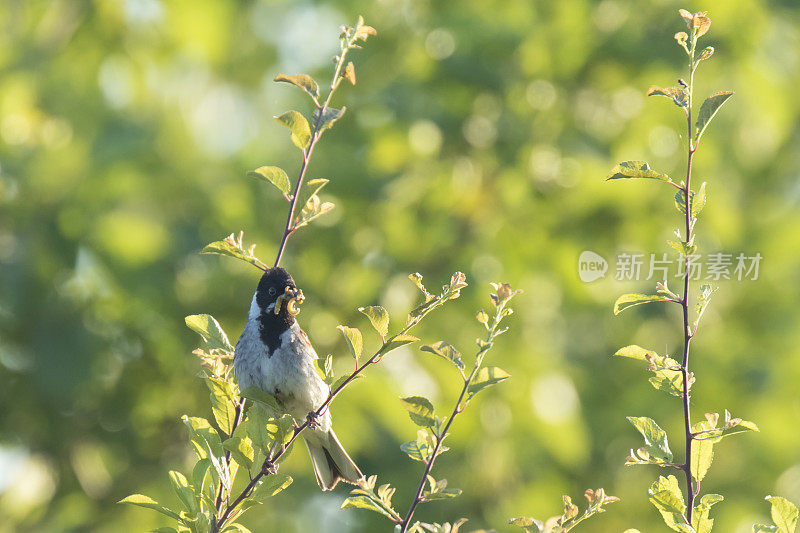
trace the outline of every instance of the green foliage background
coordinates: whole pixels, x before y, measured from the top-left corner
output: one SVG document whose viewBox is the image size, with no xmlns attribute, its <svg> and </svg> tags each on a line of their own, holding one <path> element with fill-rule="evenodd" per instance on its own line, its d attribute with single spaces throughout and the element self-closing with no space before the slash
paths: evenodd
<svg viewBox="0 0 800 533">
<path fill-rule="evenodd" d="M 696 182 L 708 181 L 709 202 L 698 226 L 700 250 L 764 255 L 758 281 L 722 281 L 693 348 L 694 415 L 725 409 L 759 424 L 761 433 L 724 441 L 702 489 L 727 497 L 714 511 L 719 532 L 746 531 L 769 511 L 763 495 L 777 493 L 800 502 L 800 311 L 800 127 L 800 9 L 795 2 L 713 1 L 689 5 L 672 1 L 355 1 L 325 2 L 190 0 L 5 1 L 0 4 L 0 519 L 0 531 L 140 531 L 164 524 L 158 514 L 113 503 L 135 491 L 173 503 L 165 471 L 184 468 L 191 456 L 180 414 L 210 415 L 206 388 L 194 376 L 200 364 L 190 353 L 199 339 L 182 324 L 184 315 L 211 312 L 235 339 L 241 331 L 259 271 L 235 260 L 195 254 L 203 245 L 242 228 L 265 262 L 275 254 L 286 206 L 271 188 L 244 175 L 264 163 L 295 170 L 299 155 L 272 116 L 306 104 L 301 93 L 270 81 L 279 72 L 327 76 L 339 26 L 361 14 L 380 34 L 354 57 L 359 84 L 337 95 L 349 112 L 318 147 L 309 176 L 330 178 L 327 196 L 338 204 L 333 214 L 293 237 L 284 262 L 309 298 L 300 319 L 321 354 L 333 353 L 342 370 L 352 362 L 335 325 L 367 325 L 356 307 L 379 303 L 401 318 L 416 294 L 406 275 L 419 270 L 433 288 L 461 268 L 471 284 L 460 299 L 432 317 L 416 333 L 429 343 L 444 338 L 468 354 L 481 328 L 471 316 L 487 303 L 488 282 L 502 280 L 522 289 L 511 326 L 489 358 L 513 375 L 459 418 L 436 471 L 465 495 L 421 508 L 417 518 L 428 521 L 470 517 L 469 526 L 511 531 L 505 520 L 522 514 L 544 517 L 561 512 L 560 495 L 600 486 L 622 499 L 581 531 L 661 530 L 660 518 L 645 496 L 655 469 L 622 467 L 629 448 L 641 445 L 625 416 L 652 416 L 671 434 L 677 452 L 682 428 L 679 400 L 653 391 L 640 366 L 609 357 L 619 347 L 633 342 L 675 355 L 681 342 L 677 309 L 645 306 L 614 319 L 610 310 L 618 293 L 649 290 L 652 282 L 615 282 L 611 277 L 586 285 L 577 276 L 577 255 L 588 248 L 610 259 L 619 252 L 672 253 L 665 242 L 678 221 L 669 189 L 657 184 L 605 183 L 601 180 L 618 160 L 641 159 L 678 178 L 682 171 L 682 115 L 667 102 L 643 97 L 649 84 L 670 85 L 684 68 L 684 56 L 671 37 L 683 28 L 676 9 L 708 10 L 714 24 L 705 42 L 718 50 L 699 72 L 697 98 L 725 88 L 737 91 L 707 132 L 696 161 Z M 398 487 L 397 502 L 409 501 L 421 470 L 397 448 L 416 432 L 396 396 L 426 393 L 440 405 L 451 405 L 459 387 L 447 362 L 407 349 L 394 354 L 342 395 L 333 408 L 338 434 L 364 471 Z M 387 526 L 369 513 L 337 510 L 347 491 L 319 493 L 304 449 L 298 448 L 282 468 L 297 479 L 291 488 L 243 521 L 255 531 L 374 531 Z"/>
</svg>

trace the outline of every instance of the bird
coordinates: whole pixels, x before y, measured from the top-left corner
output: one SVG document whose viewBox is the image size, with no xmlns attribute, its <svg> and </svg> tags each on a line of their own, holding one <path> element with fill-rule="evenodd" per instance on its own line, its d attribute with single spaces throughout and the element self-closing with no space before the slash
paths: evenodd
<svg viewBox="0 0 800 533">
<path fill-rule="evenodd" d="M 276 266 L 265 271 L 259 282 L 251 303 L 246 324 L 234 350 L 234 372 L 240 390 L 254 386 L 275 397 L 295 420 L 304 420 L 321 407 L 328 397 L 330 389 L 316 371 L 314 363 L 318 356 L 308 337 L 295 318 L 304 299 L 302 291 L 297 288 L 291 275 L 285 269 Z M 309 418 L 313 421 L 301 434 L 308 450 L 318 485 L 324 491 L 333 490 L 340 481 L 356 485 L 364 484 L 364 475 L 345 450 L 333 429 L 330 409 L 326 409 L 323 414 Z"/>
</svg>

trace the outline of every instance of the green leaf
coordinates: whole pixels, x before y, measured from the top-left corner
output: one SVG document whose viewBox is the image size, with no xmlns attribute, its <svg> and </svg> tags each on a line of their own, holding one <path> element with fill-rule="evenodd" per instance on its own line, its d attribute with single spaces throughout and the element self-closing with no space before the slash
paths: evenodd
<svg viewBox="0 0 800 533">
<path fill-rule="evenodd" d="M 625 347 L 621 348 L 613 354 L 614 356 L 630 358 L 642 361 L 647 361 L 647 355 L 656 355 L 656 352 L 649 350 L 647 350 L 637 345 L 630 345 Z"/>
<path fill-rule="evenodd" d="M 669 298 L 662 295 L 646 295 L 631 293 L 620 296 L 616 301 L 614 307 L 614 314 L 617 315 L 628 308 L 645 303 L 658 302 L 664 302 L 673 301 Z"/>
<path fill-rule="evenodd" d="M 420 340 L 416 337 L 405 334 L 400 334 L 393 337 L 386 341 L 379 351 L 379 355 L 382 356 L 396 349 Z"/>
<path fill-rule="evenodd" d="M 274 82 L 285 82 L 297 86 L 316 99 L 319 95 L 319 89 L 317 84 L 311 76 L 303 74 L 293 75 L 285 75 L 281 74 L 274 78 Z"/>
<path fill-rule="evenodd" d="M 254 448 L 259 450 L 265 455 L 269 454 L 273 441 L 272 437 L 267 430 L 267 425 L 270 418 L 270 412 L 268 408 L 259 403 L 254 403 L 248 410 L 247 415 L 243 423 L 247 434 Z"/>
<path fill-rule="evenodd" d="M 335 378 L 332 368 L 332 355 L 329 354 L 324 361 L 318 358 L 314 360 L 314 366 L 318 373 L 325 383 L 325 384 L 330 386 L 334 382 Z"/>
<path fill-rule="evenodd" d="M 647 90 L 647 96 L 660 95 L 670 99 L 679 107 L 685 108 L 688 107 L 689 101 L 688 94 L 684 88 L 676 86 L 666 87 L 661 87 L 653 85 Z"/>
<path fill-rule="evenodd" d="M 181 472 L 173 470 L 169 472 L 169 476 L 172 487 L 182 504 L 184 509 L 187 511 L 190 516 L 196 515 L 199 509 L 197 503 L 196 498 L 192 490 L 186 477 Z"/>
<path fill-rule="evenodd" d="M 363 350 L 363 342 L 360 330 L 342 325 L 337 326 L 337 328 L 343 335 L 347 345 L 351 353 L 356 360 L 356 362 L 361 355 Z"/>
<path fill-rule="evenodd" d="M 233 257 L 253 265 L 260 269 L 265 271 L 268 267 L 254 255 L 255 243 L 246 250 L 242 241 L 244 232 L 240 232 L 237 239 L 232 233 L 223 240 L 210 243 L 201 250 L 200 254 L 215 254 Z"/>
<path fill-rule="evenodd" d="M 254 448 L 249 438 L 237 436 L 233 436 L 222 443 L 223 448 L 231 452 L 231 457 L 240 465 L 249 470 L 252 467 L 254 458 Z"/>
<path fill-rule="evenodd" d="M 692 443 L 690 466 L 691 473 L 695 480 L 699 482 L 704 478 L 713 461 L 714 455 L 713 449 L 715 444 L 721 441 L 722 437 L 709 436 L 709 434 L 701 434 L 698 439 L 695 439 Z M 691 430 L 695 433 L 708 430 L 715 428 L 718 420 L 718 415 L 715 413 L 706 413 L 706 421 L 702 421 L 692 426 Z"/>
<path fill-rule="evenodd" d="M 288 128 L 291 132 L 291 140 L 300 149 L 305 150 L 309 145 L 311 137 L 311 131 L 307 120 L 302 114 L 296 111 L 288 111 L 282 115 L 275 117 L 277 121 Z"/>
<path fill-rule="evenodd" d="M 294 420 L 292 416 L 288 414 L 285 414 L 278 418 L 271 418 L 267 420 L 266 430 L 271 441 L 286 444 L 290 441 L 294 431 Z"/>
<path fill-rule="evenodd" d="M 183 521 L 177 513 L 161 505 L 156 501 L 149 497 L 141 494 L 133 494 L 119 501 L 118 503 L 133 505 L 154 510 L 178 521 L 181 522 Z"/>
<path fill-rule="evenodd" d="M 237 523 L 233 523 L 227 525 L 222 531 L 222 533 L 252 533 L 249 529 L 242 525 Z"/>
<path fill-rule="evenodd" d="M 714 494 L 707 494 L 701 497 L 700 502 L 694 509 L 692 524 L 696 533 L 711 533 L 714 521 L 714 520 L 709 517 L 711 507 L 717 503 L 721 502 L 724 498 L 720 495 Z"/>
<path fill-rule="evenodd" d="M 705 205 L 706 201 L 706 192 L 705 190 L 706 182 L 703 182 L 696 194 L 695 191 L 690 191 L 690 196 L 691 213 L 692 217 L 696 217 L 701 212 Z M 679 212 L 685 215 L 686 213 L 686 208 L 685 191 L 681 189 L 676 192 L 674 197 L 675 201 L 675 205 Z"/>
<path fill-rule="evenodd" d="M 607 180 L 640 178 L 645 179 L 652 179 L 672 183 L 671 179 L 665 174 L 660 173 L 650 169 L 649 164 L 644 161 L 635 160 L 622 162 L 616 165 L 605 179 Z"/>
<path fill-rule="evenodd" d="M 683 241 L 676 241 L 668 240 L 667 243 L 674 249 L 684 256 L 688 256 L 693 254 L 697 251 L 697 246 Z"/>
<path fill-rule="evenodd" d="M 293 478 L 287 474 L 277 473 L 266 477 L 256 488 L 250 497 L 259 503 L 263 503 L 266 499 L 276 495 L 292 484 Z"/>
<path fill-rule="evenodd" d="M 519 517 L 515 518 L 509 519 L 508 524 L 514 525 L 523 529 L 528 533 L 541 533 L 545 531 L 545 527 L 542 522 L 531 517 Z M 534 530 L 533 528 L 537 528 Z"/>
<path fill-rule="evenodd" d="M 691 201 L 691 216 L 696 218 L 705 206 L 706 202 L 706 182 L 703 182 L 697 192 L 693 197 Z"/>
<path fill-rule="evenodd" d="M 686 509 L 681 490 L 676 477 L 671 475 L 666 478 L 662 476 L 650 486 L 648 493 L 651 503 L 659 510 L 666 525 L 672 530 L 687 533 L 694 533 L 693 528 L 689 527 L 684 521 L 683 515 Z"/>
<path fill-rule="evenodd" d="M 197 417 L 190 417 L 183 415 L 182 420 L 189 430 L 191 442 L 199 459 L 205 459 L 208 455 L 209 447 L 215 457 L 221 457 L 223 452 L 219 435 L 206 419 Z"/>
<path fill-rule="evenodd" d="M 381 306 L 369 306 L 367 307 L 361 307 L 357 310 L 366 316 L 367 316 L 375 330 L 378 332 L 381 338 L 385 338 L 388 333 L 389 322 L 390 318 L 387 310 Z"/>
<path fill-rule="evenodd" d="M 425 345 L 420 348 L 421 351 L 432 353 L 441 357 L 449 361 L 458 368 L 463 370 L 465 366 L 461 358 L 461 354 L 450 344 L 444 341 L 439 341 L 431 345 Z"/>
<path fill-rule="evenodd" d="M 412 396 L 400 399 L 405 409 L 407 410 L 412 421 L 419 426 L 424 427 L 433 427 L 436 423 L 434 415 L 434 408 L 431 402 L 426 398 L 419 396 Z"/>
<path fill-rule="evenodd" d="M 443 489 L 434 493 L 427 491 L 423 491 L 422 497 L 424 501 L 431 501 L 451 499 L 455 498 L 462 494 L 463 491 L 460 489 Z"/>
<path fill-rule="evenodd" d="M 628 421 L 642 434 L 645 442 L 644 450 L 659 463 L 672 463 L 673 455 L 669 447 L 666 432 L 653 420 L 647 417 L 627 417 Z"/>
<path fill-rule="evenodd" d="M 432 434 L 425 428 L 417 430 L 417 437 L 416 441 L 411 441 L 401 444 L 400 449 L 408 455 L 411 459 L 422 462 L 427 462 L 432 456 L 435 445 Z M 440 453 L 447 448 L 440 445 Z"/>
<path fill-rule="evenodd" d="M 263 166 L 255 170 L 248 172 L 247 176 L 259 179 L 263 179 L 269 182 L 279 189 L 284 195 L 289 196 L 290 184 L 288 176 L 285 171 L 278 167 L 272 166 Z"/>
<path fill-rule="evenodd" d="M 774 496 L 767 496 L 765 499 L 770 502 L 771 508 L 770 512 L 773 521 L 777 527 L 778 533 L 794 533 L 798 523 L 798 508 L 788 500 L 782 497 Z"/>
<path fill-rule="evenodd" d="M 753 525 L 753 533 L 777 533 L 778 531 L 777 526 L 771 525 L 759 524 Z"/>
<path fill-rule="evenodd" d="M 370 497 L 362 495 L 358 495 L 356 496 L 351 496 L 346 499 L 341 506 L 341 509 L 354 509 L 356 508 L 365 509 L 384 515 L 394 521 L 394 517 L 379 504 L 373 501 Z"/>
<path fill-rule="evenodd" d="M 320 198 L 315 194 L 309 198 L 302 208 L 299 216 L 294 226 L 295 229 L 308 225 L 312 221 L 329 212 L 334 208 L 334 204 L 331 202 L 322 202 Z"/>
<path fill-rule="evenodd" d="M 696 139 L 699 141 L 705 130 L 720 108 L 734 93 L 730 91 L 724 91 L 715 93 L 708 97 L 703 103 L 698 113 L 696 124 Z"/>
<path fill-rule="evenodd" d="M 481 368 L 471 381 L 467 389 L 467 402 L 478 393 L 484 389 L 490 386 L 512 377 L 502 369 L 498 367 L 491 366 Z"/>
<path fill-rule="evenodd" d="M 201 496 L 207 495 L 209 498 L 213 498 L 213 484 L 207 484 L 206 481 L 209 471 L 212 467 L 210 459 L 206 458 L 196 462 L 193 468 L 192 477 L 192 482 L 195 492 Z M 213 500 L 211 500 L 211 506 L 213 506 Z"/>
<path fill-rule="evenodd" d="M 266 405 L 275 412 L 277 413 L 282 411 L 276 398 L 273 396 L 265 392 L 257 386 L 251 386 L 240 392 L 241 397 Z"/>
<path fill-rule="evenodd" d="M 318 126 L 318 130 L 321 132 L 332 127 L 334 123 L 340 119 L 344 114 L 346 110 L 346 106 L 339 109 L 329 107 L 325 107 L 321 115 L 319 109 L 315 110 L 313 114 L 313 119 Z"/>
<path fill-rule="evenodd" d="M 300 201 L 297 205 L 305 206 L 313 196 L 318 196 L 320 192 L 330 181 L 330 180 L 323 178 L 316 178 L 308 181 L 304 182 L 301 190 L 299 194 Z"/>
<path fill-rule="evenodd" d="M 232 389 L 231 384 L 218 378 L 205 378 L 205 381 L 211 393 L 210 396 L 213 413 L 219 427 L 227 436 L 230 436 L 233 430 L 236 413 L 236 407 L 237 401 Z"/>
<path fill-rule="evenodd" d="M 334 381 L 331 386 L 331 391 L 335 391 L 351 376 L 347 374 L 342 376 L 341 376 Z M 353 377 L 353 381 L 357 379 L 360 379 L 364 377 L 363 374 L 358 374 Z"/>
<path fill-rule="evenodd" d="M 209 350 L 219 349 L 228 352 L 233 352 L 233 347 L 229 341 L 227 336 L 213 316 L 205 314 L 199 315 L 190 315 L 185 318 L 186 325 L 201 336 Z"/>
</svg>

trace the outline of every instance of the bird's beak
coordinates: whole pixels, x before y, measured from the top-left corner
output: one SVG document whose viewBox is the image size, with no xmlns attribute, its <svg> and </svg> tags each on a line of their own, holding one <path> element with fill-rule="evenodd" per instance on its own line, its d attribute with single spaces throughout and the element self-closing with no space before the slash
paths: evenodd
<svg viewBox="0 0 800 533">
<path fill-rule="evenodd" d="M 279 314 L 284 304 L 286 305 L 287 312 L 292 316 L 296 316 L 300 311 L 299 307 L 305 300 L 302 290 L 288 286 L 286 286 L 283 294 L 278 297 L 274 307 L 274 313 Z"/>
</svg>

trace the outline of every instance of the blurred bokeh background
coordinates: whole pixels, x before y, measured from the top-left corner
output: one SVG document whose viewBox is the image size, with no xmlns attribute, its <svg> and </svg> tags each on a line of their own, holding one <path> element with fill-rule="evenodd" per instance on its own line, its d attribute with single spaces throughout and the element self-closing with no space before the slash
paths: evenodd
<svg viewBox="0 0 800 533">
<path fill-rule="evenodd" d="M 513 531 L 505 522 L 514 515 L 550 516 L 561 511 L 561 493 L 579 499 L 585 488 L 601 486 L 623 500 L 581 528 L 585 532 L 664 529 L 645 492 L 657 469 L 623 467 L 627 452 L 641 442 L 625 415 L 652 416 L 667 430 L 680 457 L 682 422 L 679 400 L 653 390 L 641 365 L 609 357 L 620 346 L 635 343 L 675 355 L 680 348 L 679 314 L 661 306 L 639 307 L 614 319 L 610 309 L 619 292 L 651 291 L 654 281 L 614 281 L 614 257 L 620 253 L 671 253 L 665 241 L 680 223 L 669 188 L 656 183 L 602 182 L 611 167 L 620 160 L 645 159 L 655 168 L 680 177 L 684 162 L 684 120 L 670 102 L 643 96 L 649 84 L 672 85 L 686 67 L 672 34 L 685 28 L 676 9 L 708 10 L 714 24 L 704 41 L 718 50 L 697 74 L 697 96 L 728 88 L 737 92 L 708 130 L 696 159 L 696 179 L 708 181 L 709 202 L 698 226 L 700 251 L 763 254 L 758 280 L 722 281 L 694 346 L 694 414 L 727 409 L 760 425 L 761 433 L 725 439 L 702 489 L 726 496 L 713 512 L 719 532 L 743 532 L 768 515 L 767 494 L 780 494 L 800 503 L 800 127 L 800 7 L 793 1 L 713 0 L 689 5 L 669 0 L 455 1 L 3 0 L 0 11 L 0 531 L 136 531 L 167 525 L 158 514 L 114 502 L 137 491 L 174 505 L 166 471 L 187 468 L 192 457 L 180 415 L 210 416 L 207 389 L 195 376 L 200 364 L 190 352 L 200 341 L 183 323 L 185 314 L 212 313 L 235 340 L 241 331 L 259 271 L 231 258 L 197 255 L 202 246 L 241 229 L 267 263 L 274 257 L 286 206 L 270 187 L 244 175 L 264 164 L 283 166 L 294 179 L 299 154 L 272 116 L 292 108 L 309 111 L 302 92 L 270 80 L 278 73 L 308 73 L 327 80 L 339 26 L 362 15 L 380 34 L 354 56 L 359 85 L 343 87 L 335 102 L 349 111 L 317 148 L 309 175 L 332 179 L 326 191 L 336 210 L 292 239 L 284 261 L 309 299 L 300 318 L 321 354 L 334 353 L 340 372 L 351 362 L 335 326 L 341 322 L 370 330 L 355 308 L 380 302 L 401 322 L 417 293 L 406 274 L 419 270 L 434 288 L 459 269 L 467 273 L 471 288 L 416 332 L 426 341 L 447 340 L 468 354 L 480 329 L 472 313 L 488 303 L 489 282 L 503 280 L 523 289 L 510 328 L 489 358 L 514 378 L 484 393 L 455 423 L 450 448 L 434 470 L 465 494 L 457 500 L 423 506 L 416 515 L 427 522 L 469 517 L 468 527 Z M 339 435 L 363 470 L 397 486 L 397 507 L 406 508 L 421 471 L 397 447 L 416 432 L 396 398 L 401 394 L 427 394 L 442 411 L 453 403 L 459 383 L 447 363 L 411 349 L 395 353 L 342 395 L 333 408 Z M 347 489 L 324 495 L 316 487 L 305 451 L 299 447 L 284 466 L 296 483 L 243 521 L 254 531 L 382 531 L 387 523 L 365 511 L 339 511 Z M 578 279 L 578 255 L 592 249 L 611 262 L 607 278 L 586 284 Z"/>
</svg>

